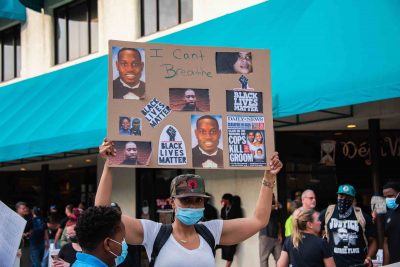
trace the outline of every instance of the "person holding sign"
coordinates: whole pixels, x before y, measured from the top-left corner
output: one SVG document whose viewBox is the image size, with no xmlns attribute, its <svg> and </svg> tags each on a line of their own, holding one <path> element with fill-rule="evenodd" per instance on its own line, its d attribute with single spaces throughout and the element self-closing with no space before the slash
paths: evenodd
<svg viewBox="0 0 400 267">
<path fill-rule="evenodd" d="M 186 174 L 175 177 L 171 183 L 170 189 L 171 197 L 171 205 L 174 210 L 174 222 L 168 227 L 150 220 L 138 219 L 123 215 L 122 218 L 126 231 L 125 241 L 129 244 L 144 245 L 152 266 L 158 267 L 165 266 L 178 267 L 182 266 L 201 267 L 212 267 L 216 265 L 213 252 L 215 244 L 230 245 L 242 242 L 255 234 L 268 223 L 271 211 L 273 189 L 276 182 L 276 176 L 283 166 L 276 152 L 269 162 L 270 168 L 265 171 L 255 209 L 254 215 L 249 218 L 241 218 L 230 220 L 214 220 L 198 223 L 204 214 L 204 200 L 209 197 L 205 194 L 205 185 L 204 180 L 200 175 Z M 111 205 L 112 181 L 112 172 L 108 162 L 111 157 L 117 155 L 111 141 L 106 138 L 99 148 L 100 155 L 107 158 L 98 188 L 95 201 L 95 206 Z M 160 229 L 171 229 L 167 234 L 161 234 L 164 240 L 160 249 L 160 243 L 154 244 Z M 152 248 L 156 248 L 154 254 Z"/>
<path fill-rule="evenodd" d="M 214 168 L 223 168 L 223 149 L 218 148 L 219 140 L 221 135 L 221 131 L 217 119 L 210 115 L 206 115 L 199 118 L 196 122 L 196 128 L 194 132 L 199 144 L 192 149 L 192 155 L 193 167 Z"/>
<path fill-rule="evenodd" d="M 116 66 L 120 76 L 116 78 L 113 82 L 113 99 L 133 99 L 135 100 L 142 99 L 145 97 L 145 83 L 140 80 L 144 66 L 139 50 L 132 48 L 123 48 L 118 51 Z"/>
</svg>

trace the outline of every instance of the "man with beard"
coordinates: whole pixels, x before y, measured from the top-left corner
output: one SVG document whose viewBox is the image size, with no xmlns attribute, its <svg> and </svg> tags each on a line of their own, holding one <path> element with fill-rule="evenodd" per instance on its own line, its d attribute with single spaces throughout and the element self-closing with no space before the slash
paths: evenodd
<svg viewBox="0 0 400 267">
<path fill-rule="evenodd" d="M 359 264 L 366 264 L 372 267 L 372 263 L 371 259 L 375 256 L 377 249 L 377 245 L 375 229 L 370 216 L 362 211 L 359 207 L 354 207 L 353 202 L 355 198 L 356 192 L 353 186 L 346 184 L 339 186 L 337 193 L 337 205 L 331 205 L 320 213 L 320 218 L 321 224 L 325 229 L 325 233 L 337 267 L 346 267 Z"/>
<path fill-rule="evenodd" d="M 118 53 L 118 58 L 116 62 L 116 67 L 119 73 L 119 77 L 116 78 L 113 82 L 113 99 L 133 99 L 135 100 L 142 99 L 145 97 L 145 83 L 140 80 L 141 75 L 144 68 L 144 62 L 142 62 L 141 54 L 137 49 L 131 48 L 122 48 Z"/>
<path fill-rule="evenodd" d="M 195 91 L 191 89 L 187 89 L 184 94 L 184 98 L 185 104 L 182 108 L 181 111 L 201 111 L 196 105 L 196 100 L 197 102 Z"/>
<path fill-rule="evenodd" d="M 132 142 L 127 142 L 125 145 L 125 151 L 124 149 L 125 158 L 123 162 L 120 164 L 129 165 L 145 165 L 138 161 L 137 156 L 138 154 L 137 147 L 136 143 Z"/>
</svg>

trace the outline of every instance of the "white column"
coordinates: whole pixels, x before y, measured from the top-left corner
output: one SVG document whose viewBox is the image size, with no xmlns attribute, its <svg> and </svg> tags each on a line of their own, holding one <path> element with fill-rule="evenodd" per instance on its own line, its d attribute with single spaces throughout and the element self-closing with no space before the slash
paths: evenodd
<svg viewBox="0 0 400 267">
<path fill-rule="evenodd" d="M 131 1 L 121 0 L 98 0 L 99 33 L 99 50 L 100 54 L 108 52 L 108 40 L 114 40 L 133 41 L 140 37 L 140 1 L 138 0 Z"/>
</svg>

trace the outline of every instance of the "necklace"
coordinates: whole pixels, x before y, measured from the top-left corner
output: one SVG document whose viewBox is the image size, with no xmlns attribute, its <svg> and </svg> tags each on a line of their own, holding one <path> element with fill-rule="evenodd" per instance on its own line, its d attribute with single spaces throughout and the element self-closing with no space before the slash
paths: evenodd
<svg viewBox="0 0 400 267">
<path fill-rule="evenodd" d="M 187 240 L 179 239 L 179 241 L 185 244 L 189 241 Z"/>
</svg>

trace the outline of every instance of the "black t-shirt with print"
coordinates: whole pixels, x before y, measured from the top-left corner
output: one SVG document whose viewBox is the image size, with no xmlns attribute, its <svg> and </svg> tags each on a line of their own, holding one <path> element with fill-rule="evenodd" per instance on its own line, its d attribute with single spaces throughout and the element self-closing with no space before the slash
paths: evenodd
<svg viewBox="0 0 400 267">
<path fill-rule="evenodd" d="M 392 210 L 388 210 L 387 214 L 385 216 L 385 237 L 387 237 L 388 241 L 388 246 L 390 258 L 390 263 L 400 262 L 400 250 L 399 252 L 400 244 L 400 207 L 396 208 L 398 209 Z"/>
<path fill-rule="evenodd" d="M 294 248 L 292 240 L 292 237 L 286 239 L 283 246 L 282 250 L 287 252 L 289 256 L 289 261 L 291 266 L 296 267 L 324 267 L 324 263 L 323 260 L 333 256 L 329 248 L 327 241 L 314 235 L 310 234 L 304 233 L 303 239 L 300 243 L 298 248 Z"/>
<path fill-rule="evenodd" d="M 337 267 L 348 267 L 352 265 L 363 263 L 367 255 L 367 246 L 364 240 L 362 227 L 358 222 L 355 214 L 354 209 L 348 217 L 344 219 L 339 219 L 339 213 L 336 206 L 335 209 L 330 219 L 327 223 L 329 235 L 329 245 Z M 373 225 L 371 217 L 367 214 L 363 212 L 366 223 L 366 236 L 367 238 L 376 236 L 375 229 Z M 326 208 L 320 213 L 321 229 L 324 229 Z"/>
</svg>

